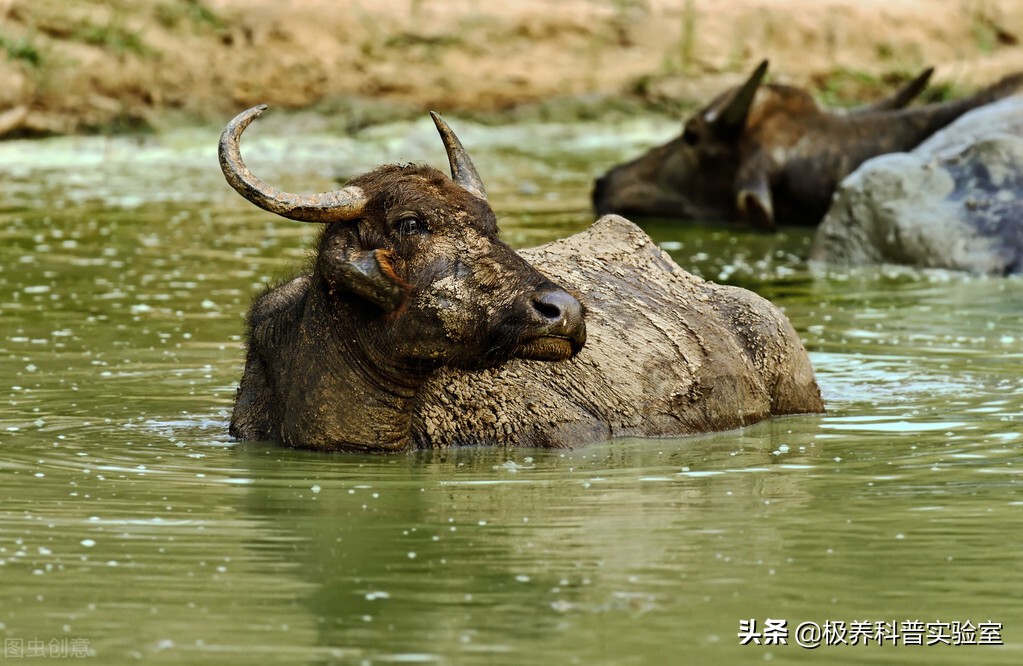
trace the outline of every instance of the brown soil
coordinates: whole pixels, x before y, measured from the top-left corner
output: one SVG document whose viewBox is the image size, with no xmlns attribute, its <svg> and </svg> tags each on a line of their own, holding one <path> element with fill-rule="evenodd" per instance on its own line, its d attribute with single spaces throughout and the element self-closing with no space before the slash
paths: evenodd
<svg viewBox="0 0 1023 666">
<path fill-rule="evenodd" d="M 1016 0 L 517 0 L 508 3 L 467 0 L 80 0 L 0 0 L 0 134 L 61 133 L 159 124 L 176 115 L 190 120 L 216 118 L 261 101 L 294 109 L 319 105 L 337 109 L 354 98 L 396 108 L 491 113 L 557 98 L 583 99 L 595 113 L 622 98 L 652 104 L 693 104 L 736 81 L 762 58 L 771 58 L 774 78 L 812 86 L 831 101 L 850 101 L 872 95 L 928 65 L 937 66 L 936 81 L 971 89 L 1022 66 L 1023 5 Z"/>
</svg>

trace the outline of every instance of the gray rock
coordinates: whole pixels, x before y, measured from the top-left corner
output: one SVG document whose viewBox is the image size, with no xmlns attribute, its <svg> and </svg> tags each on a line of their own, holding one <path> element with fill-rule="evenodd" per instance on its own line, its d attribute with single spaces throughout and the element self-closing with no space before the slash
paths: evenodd
<svg viewBox="0 0 1023 666">
<path fill-rule="evenodd" d="M 849 264 L 892 263 L 1002 275 L 1023 272 L 1023 97 L 1017 96 L 972 111 L 909 152 L 884 155 L 867 161 L 840 184 L 827 214 L 818 229 L 810 254 L 812 260 Z"/>
</svg>

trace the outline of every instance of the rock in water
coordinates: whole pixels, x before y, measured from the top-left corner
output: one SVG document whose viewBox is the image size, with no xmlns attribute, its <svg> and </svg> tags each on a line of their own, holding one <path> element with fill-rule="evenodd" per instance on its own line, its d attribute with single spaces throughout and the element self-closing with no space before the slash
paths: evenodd
<svg viewBox="0 0 1023 666">
<path fill-rule="evenodd" d="M 841 183 L 831 206 L 814 239 L 809 258 L 830 263 L 855 264 L 892 263 L 1002 275 L 1023 273 L 1023 97 L 1014 96 L 968 113 L 911 152 L 886 155 L 869 160 Z"/>
</svg>

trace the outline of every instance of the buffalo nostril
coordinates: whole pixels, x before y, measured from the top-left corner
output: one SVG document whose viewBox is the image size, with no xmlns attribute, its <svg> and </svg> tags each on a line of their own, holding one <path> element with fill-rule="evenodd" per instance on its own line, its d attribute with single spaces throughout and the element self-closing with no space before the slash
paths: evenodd
<svg viewBox="0 0 1023 666">
<path fill-rule="evenodd" d="M 582 320 L 582 306 L 577 299 L 565 291 L 557 289 L 543 292 L 533 297 L 531 302 L 535 311 L 551 324 L 564 326 L 568 328 L 572 328 L 579 325 Z"/>
<path fill-rule="evenodd" d="M 587 337 L 583 306 L 576 298 L 562 289 L 554 287 L 535 292 L 529 301 L 533 315 L 531 322 L 527 323 L 523 332 L 527 339 L 535 341 L 545 339 L 548 346 L 556 343 L 548 338 L 562 338 L 564 342 L 559 342 L 549 349 L 547 355 L 542 357 L 551 360 L 549 352 L 551 348 L 557 351 L 557 360 L 566 358 L 570 355 L 564 341 L 568 341 L 572 355 L 580 350 L 585 343 Z"/>
<path fill-rule="evenodd" d="M 532 303 L 534 308 L 545 318 L 551 320 L 557 320 L 561 318 L 562 314 L 561 307 L 551 299 L 544 296 L 534 299 Z"/>
</svg>

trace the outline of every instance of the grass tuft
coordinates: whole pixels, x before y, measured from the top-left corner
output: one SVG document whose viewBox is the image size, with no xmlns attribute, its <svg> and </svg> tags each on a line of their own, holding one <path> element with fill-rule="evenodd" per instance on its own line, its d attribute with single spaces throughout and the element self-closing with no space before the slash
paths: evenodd
<svg viewBox="0 0 1023 666">
<path fill-rule="evenodd" d="M 25 37 L 17 39 L 12 39 L 0 34 L 0 49 L 4 50 L 8 59 L 10 60 L 23 62 L 33 67 L 39 67 L 42 63 L 43 59 L 41 53 L 29 38 Z"/>
</svg>

